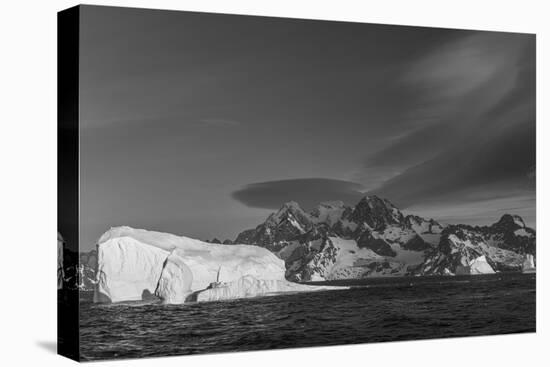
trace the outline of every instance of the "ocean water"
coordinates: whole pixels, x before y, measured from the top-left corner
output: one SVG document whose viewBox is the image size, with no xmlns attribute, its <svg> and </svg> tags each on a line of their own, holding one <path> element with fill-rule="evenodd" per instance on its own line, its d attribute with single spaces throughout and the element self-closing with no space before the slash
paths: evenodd
<svg viewBox="0 0 550 367">
<path fill-rule="evenodd" d="M 535 274 L 497 274 L 492 275 L 452 277 L 394 278 L 331 282 L 331 284 L 352 286 L 349 290 L 316 292 L 208 303 L 179 305 L 163 305 L 153 301 L 106 305 L 92 304 L 90 294 L 81 293 L 80 310 L 81 337 L 80 342 L 82 360 L 92 360 L 226 352 L 390 341 L 532 332 L 536 329 Z"/>
</svg>

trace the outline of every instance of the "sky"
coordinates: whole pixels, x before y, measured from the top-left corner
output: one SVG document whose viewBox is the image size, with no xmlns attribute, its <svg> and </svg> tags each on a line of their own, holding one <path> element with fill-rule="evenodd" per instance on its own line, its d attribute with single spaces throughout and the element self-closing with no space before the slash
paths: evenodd
<svg viewBox="0 0 550 367">
<path fill-rule="evenodd" d="M 535 35 L 368 24 L 85 6 L 81 13 L 80 46 L 80 249 L 93 249 L 98 238 L 111 227 L 122 225 L 169 232 L 201 239 L 234 239 L 239 232 L 256 226 L 286 201 L 294 200 L 307 210 L 324 201 L 341 200 L 352 206 L 363 196 L 374 194 L 388 199 L 402 210 L 449 223 L 491 224 L 505 213 L 520 214 L 529 225 L 535 228 Z"/>
</svg>

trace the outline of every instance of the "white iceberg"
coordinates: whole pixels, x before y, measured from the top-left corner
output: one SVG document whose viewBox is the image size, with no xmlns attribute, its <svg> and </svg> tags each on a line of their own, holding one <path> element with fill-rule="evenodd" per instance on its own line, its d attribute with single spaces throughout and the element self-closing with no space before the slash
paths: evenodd
<svg viewBox="0 0 550 367">
<path fill-rule="evenodd" d="M 536 272 L 536 269 L 533 255 L 531 254 L 526 254 L 522 266 L 522 272 L 527 273 L 532 273 Z"/>
<path fill-rule="evenodd" d="M 285 281 L 285 262 L 266 249 L 250 245 L 232 245 L 212 244 L 185 237 L 181 237 L 170 234 L 126 227 L 117 227 L 109 230 L 98 240 L 98 263 L 97 280 L 94 297 L 94 302 L 116 302 L 141 300 L 153 294 L 161 298 L 164 303 L 184 303 L 192 293 L 196 292 L 201 301 L 209 300 L 247 297 L 274 293 L 321 290 L 330 288 L 301 285 Z M 223 284 L 218 288 L 207 289 L 212 284 Z"/>
<path fill-rule="evenodd" d="M 183 257 L 183 251 L 175 248 L 165 261 L 161 276 L 159 280 L 155 294 L 162 299 L 164 303 L 173 304 L 180 304 L 185 302 L 187 298 L 192 292 L 191 288 L 193 280 L 193 275 L 191 270 L 185 263 Z"/>
<path fill-rule="evenodd" d="M 495 272 L 491 265 L 487 261 L 485 255 L 483 255 L 469 261 L 467 265 L 461 265 L 457 266 L 456 271 L 456 275 L 469 275 L 490 274 L 494 274 Z"/>
<path fill-rule="evenodd" d="M 98 262 L 97 281 L 94 294 L 94 302 L 114 302 L 142 300 L 155 293 L 164 265 L 169 253 L 163 249 L 145 244 L 129 236 L 124 236 L 110 239 L 98 245 Z"/>
</svg>

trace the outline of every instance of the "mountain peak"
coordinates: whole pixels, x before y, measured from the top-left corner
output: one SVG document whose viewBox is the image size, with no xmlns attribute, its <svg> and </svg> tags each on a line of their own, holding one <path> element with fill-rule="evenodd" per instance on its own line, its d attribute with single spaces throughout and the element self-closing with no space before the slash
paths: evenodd
<svg viewBox="0 0 550 367">
<path fill-rule="evenodd" d="M 272 216 L 275 218 L 279 219 L 284 216 L 289 214 L 290 213 L 293 215 L 303 216 L 307 216 L 306 212 L 302 209 L 298 203 L 294 201 L 291 201 L 284 203 L 278 211 L 273 213 L 270 217 Z"/>
<path fill-rule="evenodd" d="M 300 205 L 297 202 L 293 201 L 287 201 L 289 202 L 285 202 L 279 210 L 280 211 L 284 209 L 301 209 Z"/>
<path fill-rule="evenodd" d="M 403 222 L 404 218 L 403 214 L 388 200 L 373 195 L 363 197 L 355 207 L 351 216 L 352 220 L 357 223 L 364 223 L 373 229 L 379 229 L 386 226 L 388 224 L 399 224 Z"/>
<path fill-rule="evenodd" d="M 373 195 L 367 195 L 362 198 L 358 204 L 358 205 L 362 203 L 365 204 L 369 205 L 371 207 L 380 206 L 384 206 L 392 209 L 397 207 L 395 207 L 388 199 L 377 197 L 379 196 Z"/>
<path fill-rule="evenodd" d="M 514 227 L 525 228 L 526 226 L 522 218 L 518 215 L 504 214 L 497 223 L 494 224 L 494 226 L 505 227 Z"/>
<path fill-rule="evenodd" d="M 292 219 L 297 221 L 304 226 L 308 226 L 311 220 L 309 216 L 300 206 L 297 202 L 293 201 L 285 202 L 278 211 L 271 214 L 266 220 L 266 224 L 273 225 L 277 225 L 285 219 Z"/>
</svg>

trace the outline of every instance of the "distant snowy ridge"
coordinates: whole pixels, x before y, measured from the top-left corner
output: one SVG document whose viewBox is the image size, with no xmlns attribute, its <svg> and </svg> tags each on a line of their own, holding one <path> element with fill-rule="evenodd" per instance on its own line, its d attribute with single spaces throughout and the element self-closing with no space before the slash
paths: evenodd
<svg viewBox="0 0 550 367">
<path fill-rule="evenodd" d="M 109 230 L 98 241 L 97 281 L 94 293 L 94 302 L 115 302 L 141 300 L 154 295 L 162 299 L 166 303 L 182 303 L 193 300 L 204 301 L 256 296 L 291 291 L 310 291 L 327 289 L 317 287 L 296 285 L 285 280 L 285 269 L 284 262 L 269 251 L 260 247 L 248 245 L 225 245 L 208 243 L 193 239 L 170 234 L 126 227 L 116 227 Z M 218 291 L 209 291 L 215 287 Z"/>
<path fill-rule="evenodd" d="M 478 274 L 499 271 L 521 271 L 524 253 L 535 255 L 535 230 L 526 227 L 520 216 L 504 215 L 495 225 L 484 227 L 474 227 L 463 225 L 445 226 L 432 219 L 427 219 L 414 215 L 405 215 L 389 201 L 375 196 L 366 196 L 353 207 L 347 206 L 340 202 L 322 203 L 308 214 L 295 202 L 284 203 L 280 209 L 255 228 L 241 232 L 234 242 L 252 244 L 267 248 L 285 261 L 287 280 L 314 281 L 385 276 Z"/>
<path fill-rule="evenodd" d="M 354 207 L 345 206 L 342 202 L 322 203 L 310 213 L 306 213 L 296 202 L 285 203 L 280 210 L 270 215 L 266 221 L 253 229 L 245 231 L 238 235 L 235 242 L 253 244 L 267 248 L 286 262 L 286 279 L 301 281 L 312 281 L 357 278 L 376 276 L 390 276 L 407 275 L 410 267 L 418 266 L 423 262 L 428 252 L 437 246 L 443 226 L 435 221 L 415 216 L 406 216 L 389 201 L 375 196 L 366 196 Z"/>
</svg>

